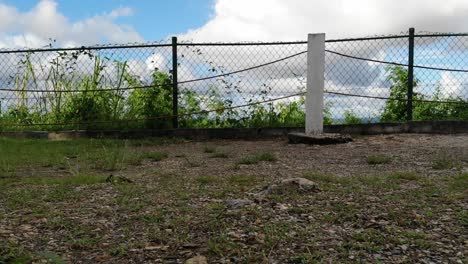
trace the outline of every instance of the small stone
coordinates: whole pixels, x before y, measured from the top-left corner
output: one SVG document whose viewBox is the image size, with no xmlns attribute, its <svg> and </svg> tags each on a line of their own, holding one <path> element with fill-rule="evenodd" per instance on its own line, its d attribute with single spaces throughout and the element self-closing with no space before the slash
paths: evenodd
<svg viewBox="0 0 468 264">
<path fill-rule="evenodd" d="M 345 143 L 352 142 L 352 138 L 348 135 L 326 133 L 318 134 L 293 133 L 292 133 L 288 134 L 289 144 L 298 144 L 321 145 L 340 144 Z"/>
<path fill-rule="evenodd" d="M 252 201 L 248 199 L 230 199 L 232 200 L 227 200 L 226 203 L 229 207 L 236 209 L 239 208 L 253 204 L 253 201 Z"/>
<path fill-rule="evenodd" d="M 202 256 L 197 256 L 192 258 L 191 258 L 187 260 L 186 260 L 185 264 L 208 264 L 207 259 L 206 257 Z"/>
<path fill-rule="evenodd" d="M 303 191 L 319 191 L 319 189 L 317 185 L 313 182 L 307 179 L 303 178 L 293 178 L 289 179 L 286 179 L 282 181 L 281 180 L 281 185 L 285 185 L 285 186 L 289 185 L 290 186 L 294 186 L 298 188 Z"/>
<path fill-rule="evenodd" d="M 284 192 L 286 188 L 295 188 L 303 192 L 319 192 L 320 190 L 318 186 L 313 182 L 307 179 L 303 178 L 289 178 L 291 179 L 286 179 L 277 184 L 273 184 L 266 188 L 258 194 L 261 194 L 259 195 L 266 194 L 275 194 Z"/>
</svg>

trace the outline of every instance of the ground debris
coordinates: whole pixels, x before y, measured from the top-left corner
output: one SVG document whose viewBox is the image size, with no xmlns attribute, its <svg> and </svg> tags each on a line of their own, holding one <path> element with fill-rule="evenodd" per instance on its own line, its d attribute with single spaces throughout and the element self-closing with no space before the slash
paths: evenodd
<svg viewBox="0 0 468 264">
<path fill-rule="evenodd" d="M 267 187 L 258 194 L 262 194 L 260 195 L 277 194 L 282 193 L 289 190 L 293 189 L 300 192 L 317 192 L 321 191 L 317 184 L 307 179 L 303 178 L 289 178 L 291 179 L 287 179 L 283 180 L 276 184 L 273 184 Z"/>
<path fill-rule="evenodd" d="M 247 206 L 253 204 L 254 202 L 248 199 L 228 199 L 230 200 L 226 200 L 226 204 L 231 208 L 235 209 Z"/>
<path fill-rule="evenodd" d="M 112 174 L 111 174 L 106 178 L 106 182 L 111 183 L 133 183 L 133 181 L 128 178 L 121 176 L 115 176 Z"/>
<path fill-rule="evenodd" d="M 16 149 L 9 155 L 0 155 L 0 174 L 15 171 L 10 177 L 0 179 L 0 263 L 256 263 L 464 263 L 467 257 L 468 237 L 466 230 L 468 203 L 467 197 L 468 135 L 405 135 L 356 137 L 351 144 L 322 146 L 288 145 L 285 140 L 239 141 L 218 140 L 178 144 L 154 145 L 117 142 L 126 148 L 113 150 L 116 155 L 130 154 L 126 163 L 117 164 L 97 158 L 82 160 L 82 153 L 97 152 L 99 158 L 103 153 L 101 144 L 71 151 L 63 146 L 53 144 L 44 149 L 51 155 L 21 156 L 29 151 L 17 153 Z M 435 170 L 432 165 L 441 152 L 450 154 L 461 165 L 459 169 Z M 247 156 L 254 156 L 260 153 L 269 153 L 278 159 L 244 166 L 238 162 Z M 168 158 L 157 163 L 137 161 L 135 154 L 169 152 Z M 220 152 L 229 154 L 227 158 L 215 161 L 203 151 L 208 144 Z M 392 162 L 376 166 L 368 163 L 366 157 L 384 155 L 392 157 Z M 188 164 L 184 159 L 175 157 L 180 152 L 198 164 Z M 77 173 L 61 163 L 71 155 L 80 157 L 65 160 Z M 52 168 L 63 166 L 62 170 L 44 170 L 45 166 Z M 13 162 L 27 160 L 27 164 Z"/>
<path fill-rule="evenodd" d="M 208 264 L 207 258 L 203 256 L 197 256 L 192 258 L 191 258 L 185 261 L 185 264 Z"/>
</svg>

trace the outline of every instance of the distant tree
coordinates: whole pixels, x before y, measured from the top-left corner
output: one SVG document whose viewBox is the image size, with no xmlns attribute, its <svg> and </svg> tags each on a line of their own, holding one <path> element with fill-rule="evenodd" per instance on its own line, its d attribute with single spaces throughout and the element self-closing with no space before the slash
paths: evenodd
<svg viewBox="0 0 468 264">
<path fill-rule="evenodd" d="M 422 95 L 417 93 L 413 93 L 413 114 L 414 120 L 468 120 L 468 101 L 458 97 L 443 97 L 441 93 L 441 87 L 437 87 L 432 97 L 426 98 Z M 388 68 L 389 73 L 387 80 L 391 83 L 389 100 L 386 103 L 382 114 L 380 120 L 384 122 L 402 122 L 406 121 L 408 72 L 406 69 L 400 66 Z M 413 84 L 415 88 L 419 85 L 419 80 L 415 79 Z M 421 102 L 423 99 L 435 102 Z M 443 103 L 445 102 L 454 102 L 452 103 Z"/>
<path fill-rule="evenodd" d="M 362 120 L 351 111 L 348 110 L 344 112 L 344 124 L 362 124 L 363 122 Z"/>
<path fill-rule="evenodd" d="M 387 80 L 391 83 L 389 100 L 387 100 L 384 110 L 381 116 L 381 121 L 386 122 L 402 122 L 406 121 L 406 116 L 407 96 L 408 71 L 404 68 L 400 66 L 388 68 L 389 76 L 388 74 Z M 418 83 L 418 79 L 414 79 L 414 87 L 417 87 Z M 422 97 L 415 94 L 413 99 L 419 99 Z"/>
</svg>

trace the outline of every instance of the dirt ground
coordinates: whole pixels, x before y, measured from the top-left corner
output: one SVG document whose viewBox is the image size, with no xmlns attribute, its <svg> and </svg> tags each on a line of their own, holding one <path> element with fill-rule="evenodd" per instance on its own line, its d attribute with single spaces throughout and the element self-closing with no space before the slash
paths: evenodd
<svg viewBox="0 0 468 264">
<path fill-rule="evenodd" d="M 468 134 L 452 135 L 428 135 L 402 134 L 354 137 L 354 142 L 339 145 L 317 146 L 287 144 L 287 139 L 244 141 L 218 140 L 196 142 L 182 141 L 153 144 L 149 141 L 129 144 L 125 151 L 143 153 L 164 153 L 164 158 L 140 160 L 110 169 L 93 167 L 92 171 L 95 178 L 71 182 L 64 180 L 75 175 L 72 170 L 57 165 L 17 168 L 15 175 L 0 177 L 0 262 L 37 263 L 183 263 L 197 255 L 211 263 L 468 263 Z M 264 192 L 273 184 L 281 186 L 283 179 L 306 178 L 316 187 L 313 191 L 294 186 L 286 186 L 274 192 Z M 73 157 L 62 157 L 73 162 Z"/>
</svg>

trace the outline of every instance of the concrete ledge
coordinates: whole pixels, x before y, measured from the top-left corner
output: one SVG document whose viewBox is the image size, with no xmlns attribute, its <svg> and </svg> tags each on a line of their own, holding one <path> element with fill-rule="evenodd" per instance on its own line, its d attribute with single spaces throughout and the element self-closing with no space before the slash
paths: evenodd
<svg viewBox="0 0 468 264">
<path fill-rule="evenodd" d="M 337 134 L 333 134 L 325 133 L 316 135 L 303 133 L 292 133 L 288 134 L 289 144 L 301 144 L 320 145 L 324 145 L 341 144 L 351 142 L 352 140 L 351 136 L 347 135 Z"/>
<path fill-rule="evenodd" d="M 0 132 L 0 137 L 21 138 L 35 138 L 42 139 L 61 140 L 83 138 L 104 138 L 133 139 L 153 137 L 179 137 L 198 140 L 215 139 L 253 139 L 266 138 L 285 137 L 290 133 L 302 133 L 305 131 L 304 127 L 285 127 L 283 128 L 259 128 L 195 129 L 144 130 L 118 131 L 72 131 L 50 132 L 45 131 L 29 132 Z M 324 133 L 359 135 L 391 134 L 400 133 L 455 134 L 460 133 L 468 133 L 468 122 L 460 121 L 436 121 L 432 122 L 387 123 L 348 125 L 329 125 L 324 127 Z"/>
</svg>

